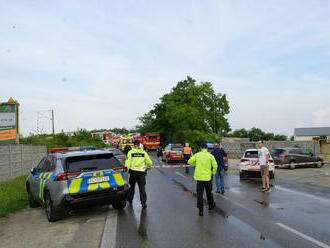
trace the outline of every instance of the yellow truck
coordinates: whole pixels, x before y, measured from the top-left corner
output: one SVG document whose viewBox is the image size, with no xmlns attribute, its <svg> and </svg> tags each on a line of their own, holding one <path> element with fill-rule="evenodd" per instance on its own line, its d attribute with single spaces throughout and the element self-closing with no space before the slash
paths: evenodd
<svg viewBox="0 0 330 248">
<path fill-rule="evenodd" d="M 134 145 L 134 137 L 132 136 L 121 136 L 119 139 L 119 149 L 124 150 L 124 148 L 126 145 L 130 145 L 133 149 Z"/>
</svg>

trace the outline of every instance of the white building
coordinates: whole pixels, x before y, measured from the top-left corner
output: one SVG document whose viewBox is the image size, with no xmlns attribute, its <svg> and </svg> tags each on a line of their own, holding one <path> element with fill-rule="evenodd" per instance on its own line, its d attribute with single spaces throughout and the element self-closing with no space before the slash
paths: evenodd
<svg viewBox="0 0 330 248">
<path fill-rule="evenodd" d="M 321 140 L 330 140 L 330 127 L 314 127 L 310 128 L 295 128 L 294 131 L 294 140 L 297 141 L 310 141 L 314 139 L 314 138 L 318 138 Z"/>
</svg>

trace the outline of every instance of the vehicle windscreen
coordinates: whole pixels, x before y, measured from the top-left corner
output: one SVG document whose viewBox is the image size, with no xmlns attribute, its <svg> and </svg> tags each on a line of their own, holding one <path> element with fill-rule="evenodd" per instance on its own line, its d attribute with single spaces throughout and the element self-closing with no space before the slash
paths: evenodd
<svg viewBox="0 0 330 248">
<path fill-rule="evenodd" d="M 122 153 L 118 150 L 111 150 L 111 152 L 115 155 L 122 155 Z"/>
<path fill-rule="evenodd" d="M 272 155 L 274 156 L 278 156 L 284 153 L 286 151 L 283 149 L 273 149 L 271 152 Z"/>
<path fill-rule="evenodd" d="M 103 170 L 110 169 L 122 166 L 120 162 L 115 158 L 113 154 L 97 154 L 99 155 L 82 156 L 70 157 L 66 159 L 66 168 L 68 173 L 73 172 L 82 172 L 99 170 Z"/>
<path fill-rule="evenodd" d="M 258 158 L 258 151 L 249 151 L 245 152 L 245 153 L 244 157 L 249 158 Z"/>
<path fill-rule="evenodd" d="M 182 153 L 183 149 L 182 147 L 173 147 L 172 146 L 171 151 L 181 151 Z"/>
</svg>

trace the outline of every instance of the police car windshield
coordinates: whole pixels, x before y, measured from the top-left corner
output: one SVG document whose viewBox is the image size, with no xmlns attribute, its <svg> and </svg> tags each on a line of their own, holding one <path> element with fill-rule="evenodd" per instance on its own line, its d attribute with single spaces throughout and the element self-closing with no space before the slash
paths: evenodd
<svg viewBox="0 0 330 248">
<path fill-rule="evenodd" d="M 66 160 L 66 171 L 70 173 L 71 172 L 82 172 L 99 170 L 103 170 L 110 169 L 122 166 L 120 162 L 112 155 L 114 154 L 97 154 L 99 155 L 82 156 L 72 157 L 68 157 Z"/>
<path fill-rule="evenodd" d="M 258 151 L 248 151 L 246 152 L 244 157 L 249 158 L 258 158 Z"/>
</svg>

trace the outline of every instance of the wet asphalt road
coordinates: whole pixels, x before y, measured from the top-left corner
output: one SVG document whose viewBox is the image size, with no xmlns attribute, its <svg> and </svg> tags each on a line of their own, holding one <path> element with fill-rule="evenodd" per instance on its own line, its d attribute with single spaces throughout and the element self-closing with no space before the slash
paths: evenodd
<svg viewBox="0 0 330 248">
<path fill-rule="evenodd" d="M 140 206 L 138 190 L 137 189 L 133 205 L 118 213 L 116 247 L 326 247 L 330 247 L 330 188 L 308 185 L 296 182 L 281 180 L 272 181 L 273 189 L 271 193 L 262 193 L 258 191 L 261 183 L 259 179 L 240 180 L 237 174 L 227 174 L 226 179 L 227 185 L 225 195 L 214 195 L 217 206 L 214 211 L 209 212 L 205 204 L 204 217 L 199 217 L 196 205 L 196 184 L 192 177 L 193 169 L 189 175 L 184 174 L 184 168 L 154 169 L 148 173 L 147 180 L 148 208 L 143 211 Z M 159 164 L 156 157 L 152 156 L 155 165 Z"/>
</svg>

